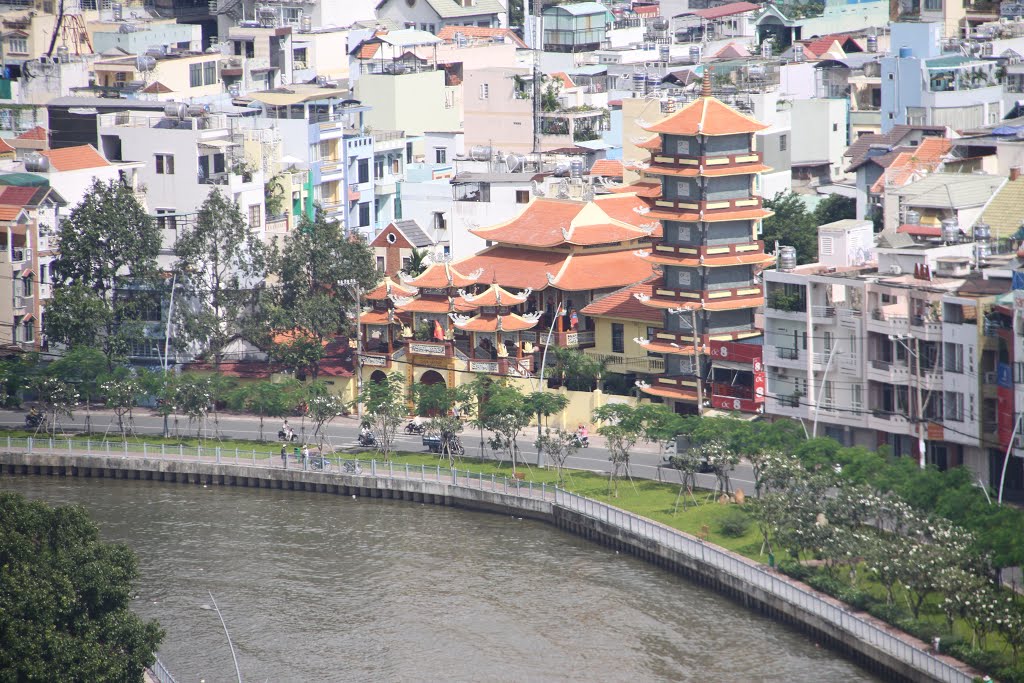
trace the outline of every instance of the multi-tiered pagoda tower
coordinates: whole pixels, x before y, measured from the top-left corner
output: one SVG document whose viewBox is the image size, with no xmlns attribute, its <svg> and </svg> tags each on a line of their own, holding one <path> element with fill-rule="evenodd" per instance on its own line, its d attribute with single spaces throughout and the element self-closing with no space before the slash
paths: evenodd
<svg viewBox="0 0 1024 683">
<path fill-rule="evenodd" d="M 758 237 L 761 220 L 769 215 L 757 193 L 758 174 L 768 169 L 756 149 L 755 134 L 768 127 L 710 96 L 711 73 L 705 75 L 703 96 L 645 129 L 656 135 L 640 145 L 652 152 L 646 175 L 661 179 L 660 191 L 649 191 L 649 218 L 661 220 L 663 237 L 655 242 L 647 258 L 663 272 L 644 303 L 665 310 L 664 328 L 644 344 L 648 351 L 665 354 L 665 374 L 644 392 L 665 398 L 679 413 L 701 412 L 704 406 L 757 413 L 764 401 L 764 377 L 761 362 L 761 333 L 755 326 L 755 310 L 763 304 L 763 290 L 756 274 L 774 258 L 765 255 Z"/>
</svg>

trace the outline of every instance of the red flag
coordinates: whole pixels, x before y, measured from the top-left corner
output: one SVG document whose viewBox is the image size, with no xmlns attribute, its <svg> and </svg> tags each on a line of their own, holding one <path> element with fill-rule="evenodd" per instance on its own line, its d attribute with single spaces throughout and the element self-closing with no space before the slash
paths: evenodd
<svg viewBox="0 0 1024 683">
<path fill-rule="evenodd" d="M 436 319 L 434 322 L 434 327 L 433 336 L 436 340 L 440 341 L 444 341 L 444 332 L 442 327 Z"/>
</svg>

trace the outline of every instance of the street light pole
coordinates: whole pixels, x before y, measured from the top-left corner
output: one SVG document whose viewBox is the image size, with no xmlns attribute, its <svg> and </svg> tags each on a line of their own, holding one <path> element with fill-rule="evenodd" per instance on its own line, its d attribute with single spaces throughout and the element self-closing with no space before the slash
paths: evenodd
<svg viewBox="0 0 1024 683">
<path fill-rule="evenodd" d="M 559 304 L 552 319 L 546 339 L 544 350 L 542 354 L 541 365 L 538 377 L 537 392 L 543 391 L 544 375 L 546 367 L 546 361 L 548 349 L 550 345 L 557 319 L 563 315 L 564 308 Z M 538 445 L 536 467 L 544 467 L 543 456 L 543 450 Z M 541 431 L 541 420 L 538 413 L 537 424 L 537 430 L 538 442 L 542 434 Z"/>
<path fill-rule="evenodd" d="M 340 285 L 348 287 L 352 290 L 355 302 L 355 316 L 354 320 L 355 328 L 355 365 L 357 389 L 356 406 L 357 417 L 361 424 L 363 415 L 363 406 L 361 400 L 363 392 L 363 379 L 362 374 L 363 352 L 362 332 L 360 322 L 362 291 L 359 282 L 353 278 L 339 281 Z"/>
<path fill-rule="evenodd" d="M 917 427 L 919 468 L 926 469 L 926 442 L 924 429 L 924 410 L 921 380 L 920 347 L 919 340 L 915 337 L 899 334 L 901 335 L 889 335 L 889 339 L 902 345 L 915 361 L 915 383 L 916 404 L 914 412 Z M 907 338 L 913 339 L 915 349 L 911 349 L 906 342 Z"/>
<path fill-rule="evenodd" d="M 819 408 L 825 382 L 834 356 L 837 351 L 838 344 L 833 342 L 832 347 L 829 352 L 825 368 L 824 369 L 818 392 L 816 392 L 814 408 L 815 413 L 811 433 L 812 438 L 816 438 L 816 430 L 818 422 L 818 417 L 820 412 Z M 812 368 L 813 366 L 813 357 L 812 359 Z"/>
<path fill-rule="evenodd" d="M 1014 441 L 1019 430 L 1024 413 L 1018 413 L 1015 420 L 1014 425 L 1004 457 L 1004 461 L 1001 473 L 997 501 L 1000 506 L 1002 504 L 1005 480 L 1006 473 L 1013 446 Z"/>
</svg>

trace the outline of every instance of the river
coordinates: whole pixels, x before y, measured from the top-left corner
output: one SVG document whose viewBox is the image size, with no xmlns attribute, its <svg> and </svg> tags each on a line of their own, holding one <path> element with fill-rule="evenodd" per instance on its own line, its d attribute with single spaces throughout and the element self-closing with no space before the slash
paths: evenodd
<svg viewBox="0 0 1024 683">
<path fill-rule="evenodd" d="M 212 591 L 228 625 L 245 681 L 776 681 L 869 681 L 872 676 L 803 636 L 664 571 L 537 522 L 437 506 L 299 492 L 177 485 L 97 479 L 2 478 L 0 488 L 55 503 L 84 503 L 108 540 L 126 542 L 139 555 L 141 575 L 135 607 L 143 617 L 158 619 L 167 633 L 159 655 L 179 683 L 234 681 L 231 653 L 207 591 Z"/>
</svg>

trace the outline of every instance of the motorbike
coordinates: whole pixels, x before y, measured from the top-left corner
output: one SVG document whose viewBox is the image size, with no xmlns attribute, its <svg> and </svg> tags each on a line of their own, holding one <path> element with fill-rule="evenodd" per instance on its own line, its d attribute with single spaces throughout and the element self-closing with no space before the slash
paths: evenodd
<svg viewBox="0 0 1024 683">
<path fill-rule="evenodd" d="M 278 430 L 277 436 L 278 440 L 285 441 L 297 441 L 297 434 L 293 432 L 290 433 L 290 437 L 284 430 Z"/>
<path fill-rule="evenodd" d="M 579 433 L 574 434 L 575 442 L 578 447 L 585 448 L 589 448 L 589 437 L 585 436 L 581 436 Z"/>
<path fill-rule="evenodd" d="M 329 459 L 320 455 L 312 455 L 309 460 L 309 466 L 311 470 L 325 471 L 330 469 L 332 464 Z"/>
<path fill-rule="evenodd" d="M 425 425 L 410 421 L 405 427 L 405 434 L 423 434 L 426 429 Z"/>
<path fill-rule="evenodd" d="M 376 446 L 376 440 L 372 432 L 366 431 L 368 432 L 361 432 L 358 437 L 358 444 L 361 446 Z"/>
<path fill-rule="evenodd" d="M 28 413 L 25 417 L 25 426 L 30 429 L 35 429 L 42 425 L 45 419 L 42 413 Z"/>
</svg>

